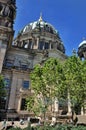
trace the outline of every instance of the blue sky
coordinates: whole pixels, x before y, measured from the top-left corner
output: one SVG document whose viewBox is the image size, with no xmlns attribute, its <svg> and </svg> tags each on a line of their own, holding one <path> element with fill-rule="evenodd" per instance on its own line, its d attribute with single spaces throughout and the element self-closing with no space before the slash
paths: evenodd
<svg viewBox="0 0 86 130">
<path fill-rule="evenodd" d="M 17 13 L 14 26 L 15 34 L 15 36 L 18 32 L 18 31 L 22 29 L 23 27 L 31 22 L 38 20 L 40 15 L 40 12 L 42 12 L 43 20 L 49 22 L 47 23 L 51 23 L 59 32 L 61 38 L 63 42 L 66 49 L 66 54 L 70 56 L 72 53 L 73 48 L 77 50 L 79 45 L 81 41 L 82 42 L 83 37 L 86 38 L 86 0 L 16 0 L 17 2 Z"/>
</svg>

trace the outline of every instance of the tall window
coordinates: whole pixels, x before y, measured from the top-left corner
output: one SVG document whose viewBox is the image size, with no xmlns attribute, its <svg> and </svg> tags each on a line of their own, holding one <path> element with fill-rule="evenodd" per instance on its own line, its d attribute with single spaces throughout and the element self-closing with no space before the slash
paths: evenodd
<svg viewBox="0 0 86 130">
<path fill-rule="evenodd" d="M 45 49 L 49 49 L 49 43 L 45 42 Z"/>
<path fill-rule="evenodd" d="M 29 42 L 28 49 L 32 49 L 32 39 L 29 39 Z"/>
<path fill-rule="evenodd" d="M 26 99 L 24 98 L 22 98 L 21 103 L 21 110 L 26 110 Z"/>
<path fill-rule="evenodd" d="M 39 49 L 42 50 L 43 50 L 44 44 L 43 40 L 42 42 L 41 40 L 39 43 Z"/>
<path fill-rule="evenodd" d="M 28 89 L 29 87 L 29 81 L 23 81 L 23 87 L 24 89 Z"/>
<path fill-rule="evenodd" d="M 0 103 L 1 105 L 0 104 L 0 109 L 5 109 L 6 103 L 6 97 L 1 97 L 0 99 Z"/>
<path fill-rule="evenodd" d="M 5 87 L 8 88 L 10 87 L 10 79 L 6 78 L 4 79 L 5 83 Z"/>
<path fill-rule="evenodd" d="M 53 44 L 51 44 L 51 49 L 53 49 Z"/>
</svg>

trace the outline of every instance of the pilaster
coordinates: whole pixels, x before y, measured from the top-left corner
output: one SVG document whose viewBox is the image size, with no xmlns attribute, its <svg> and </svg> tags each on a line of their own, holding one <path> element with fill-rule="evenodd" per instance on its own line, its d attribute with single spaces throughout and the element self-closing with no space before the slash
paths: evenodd
<svg viewBox="0 0 86 130">
<path fill-rule="evenodd" d="M 2 70 L 2 69 L 5 56 L 7 47 L 6 43 L 5 45 L 1 39 L 0 41 L 0 74 Z"/>
<path fill-rule="evenodd" d="M 16 89 L 17 85 L 17 77 L 15 72 L 13 72 L 12 81 L 11 90 L 10 91 L 10 95 L 9 102 L 8 109 L 15 109 L 15 103 L 16 95 L 16 91 L 17 87 Z"/>
</svg>

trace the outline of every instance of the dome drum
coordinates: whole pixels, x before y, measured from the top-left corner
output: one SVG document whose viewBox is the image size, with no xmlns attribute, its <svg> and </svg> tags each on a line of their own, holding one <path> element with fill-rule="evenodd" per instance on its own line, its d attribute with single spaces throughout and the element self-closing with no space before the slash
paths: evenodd
<svg viewBox="0 0 86 130">
<path fill-rule="evenodd" d="M 48 38 L 45 39 L 37 37 L 32 37 L 28 38 L 27 36 L 27 40 L 25 37 L 25 40 L 20 37 L 19 39 L 15 39 L 13 43 L 13 46 L 24 49 L 31 50 L 29 49 L 40 50 L 46 50 L 50 49 L 48 50 L 55 49 L 56 49 L 63 52 L 64 53 L 65 53 L 65 49 L 62 43 L 60 42 L 62 41 L 57 41 L 46 39 Z"/>
</svg>

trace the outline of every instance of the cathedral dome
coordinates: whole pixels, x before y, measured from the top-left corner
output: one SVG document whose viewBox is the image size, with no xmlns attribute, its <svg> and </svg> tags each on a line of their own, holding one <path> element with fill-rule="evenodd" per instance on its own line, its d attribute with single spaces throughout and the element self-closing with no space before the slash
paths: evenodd
<svg viewBox="0 0 86 130">
<path fill-rule="evenodd" d="M 58 32 L 56 30 L 51 24 L 47 22 L 42 19 L 42 16 L 40 16 L 40 17 L 37 21 L 30 23 L 23 28 L 18 34 L 16 38 L 14 40 L 13 46 L 14 44 L 14 46 L 22 48 L 32 50 L 30 49 L 37 50 L 54 50 L 54 49 L 58 50 L 63 53 L 65 53 L 65 48 L 61 39 Z"/>
<path fill-rule="evenodd" d="M 81 46 L 86 45 L 86 40 L 83 40 L 79 45 L 79 47 L 83 47 Z"/>
<path fill-rule="evenodd" d="M 53 34 L 57 34 L 57 30 L 55 30 L 55 28 L 49 23 L 45 21 L 44 22 L 41 15 L 39 19 L 37 20 L 39 21 L 32 22 L 24 27 L 22 31 L 22 33 L 26 33 L 34 30 L 40 30 L 38 31 L 44 30 L 42 31 L 48 32 Z"/>
</svg>

